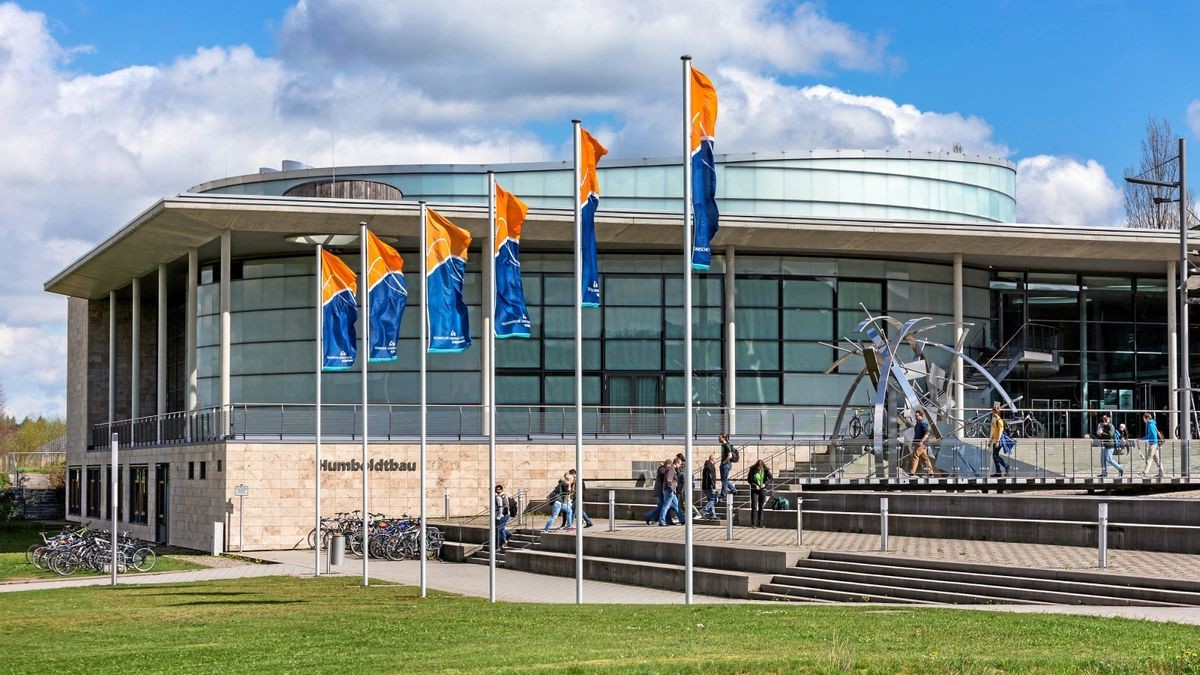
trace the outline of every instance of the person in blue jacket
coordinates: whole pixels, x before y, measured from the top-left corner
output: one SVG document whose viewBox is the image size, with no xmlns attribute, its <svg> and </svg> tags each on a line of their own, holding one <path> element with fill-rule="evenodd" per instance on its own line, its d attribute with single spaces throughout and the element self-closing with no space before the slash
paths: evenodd
<svg viewBox="0 0 1200 675">
<path fill-rule="evenodd" d="M 1157 473 L 1156 477 L 1160 478 L 1164 475 L 1160 457 L 1160 451 L 1162 439 L 1158 431 L 1155 419 L 1151 412 L 1144 412 L 1143 419 L 1145 424 L 1146 434 L 1140 439 L 1147 443 L 1145 458 L 1145 466 L 1141 475 L 1146 477 L 1149 473 L 1151 461 L 1157 466 Z"/>
</svg>

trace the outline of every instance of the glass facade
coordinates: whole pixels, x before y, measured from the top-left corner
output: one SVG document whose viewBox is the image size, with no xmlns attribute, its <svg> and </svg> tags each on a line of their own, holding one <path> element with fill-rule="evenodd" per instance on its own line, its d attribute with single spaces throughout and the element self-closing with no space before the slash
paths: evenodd
<svg viewBox="0 0 1200 675">
<path fill-rule="evenodd" d="M 717 157 L 718 199 L 722 214 L 948 221 L 1015 222 L 1015 167 L 1008 162 L 950 154 L 913 155 L 905 152 L 842 151 L 834 153 L 779 152 Z M 677 160 L 647 160 L 636 162 L 609 159 L 598 168 L 602 188 L 601 211 L 679 212 L 682 195 L 682 170 Z M 482 166 L 390 167 L 390 173 L 374 173 L 350 167 L 339 167 L 337 176 L 381 182 L 399 188 L 407 201 L 421 199 L 436 203 L 486 203 L 486 179 Z M 571 169 L 564 162 L 533 165 L 497 165 L 498 181 L 533 207 L 571 207 Z M 210 191 L 229 194 L 280 195 L 314 177 L 292 178 L 285 174 L 265 174 L 247 182 L 213 187 Z"/>
</svg>

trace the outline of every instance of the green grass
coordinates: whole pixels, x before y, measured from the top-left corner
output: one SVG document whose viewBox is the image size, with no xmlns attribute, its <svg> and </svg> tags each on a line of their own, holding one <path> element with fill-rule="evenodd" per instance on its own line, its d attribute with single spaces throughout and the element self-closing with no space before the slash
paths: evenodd
<svg viewBox="0 0 1200 675">
<path fill-rule="evenodd" d="M 18 523 L 6 530 L 0 530 L 0 582 L 40 579 L 59 579 L 64 578 L 49 570 L 40 570 L 25 561 L 25 550 L 30 544 L 41 541 L 39 534 L 44 529 L 37 526 Z M 152 572 L 178 571 L 203 568 L 201 565 L 167 555 L 159 555 L 156 560 L 156 564 Z M 100 574 L 93 571 L 79 571 L 72 577 L 94 576 Z M 48 527 L 44 531 L 57 532 L 60 528 Z M 131 569 L 128 574 L 140 574 Z"/>
<path fill-rule="evenodd" d="M 420 600 L 412 587 L 378 585 L 363 590 L 353 578 L 306 579 L 276 577 L 215 583 L 66 589 L 8 594 L 0 604 L 0 645 L 4 670 L 58 672 L 230 671 L 261 672 L 565 671 L 686 672 L 1155 672 L 1200 673 L 1200 627 L 1115 619 L 872 606 L 842 607 L 768 605 L 656 606 L 488 605 L 484 600 L 434 593 Z"/>
</svg>

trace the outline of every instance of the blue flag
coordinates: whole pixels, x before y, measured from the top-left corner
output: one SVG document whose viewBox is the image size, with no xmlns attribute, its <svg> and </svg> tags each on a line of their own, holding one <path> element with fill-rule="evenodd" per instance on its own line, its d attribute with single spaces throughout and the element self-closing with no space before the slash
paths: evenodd
<svg viewBox="0 0 1200 675">
<path fill-rule="evenodd" d="M 370 361 L 375 362 L 395 360 L 400 327 L 407 300 L 407 288 L 403 273 L 403 259 L 392 247 L 378 239 L 376 235 L 368 230 L 368 289 L 371 349 L 370 347 Z"/>
<path fill-rule="evenodd" d="M 717 234 L 719 214 L 716 199 L 716 176 L 713 150 L 717 112 L 717 97 L 715 89 L 708 77 L 699 71 L 691 68 L 691 131 L 690 135 L 691 195 L 694 221 L 692 263 L 693 269 L 706 271 L 710 269 L 711 255 L 711 240 Z"/>
<path fill-rule="evenodd" d="M 531 323 L 529 319 L 522 284 L 519 245 L 522 227 L 528 208 L 520 199 L 496 185 L 496 223 L 494 259 L 496 284 L 495 301 L 494 332 L 497 338 L 531 337 Z"/>
<path fill-rule="evenodd" d="M 600 188 L 597 172 L 597 165 L 600 158 L 607 154 L 607 150 L 585 130 L 580 128 L 580 173 L 581 181 L 577 197 L 581 206 L 582 229 L 580 246 L 582 258 L 582 273 L 581 304 L 585 307 L 598 307 L 600 303 L 600 290 L 594 217 L 599 204 Z"/>
<path fill-rule="evenodd" d="M 463 292 L 466 259 L 471 235 L 432 209 L 427 209 L 428 221 L 425 227 L 427 291 L 426 305 L 429 330 L 428 352 L 433 353 L 453 353 L 465 351 L 471 344 L 468 315 Z"/>
<path fill-rule="evenodd" d="M 356 276 L 340 258 L 322 249 L 322 336 L 323 366 L 324 370 L 345 370 L 352 367 L 356 358 L 357 340 L 355 325 L 358 315 L 356 298 Z"/>
</svg>

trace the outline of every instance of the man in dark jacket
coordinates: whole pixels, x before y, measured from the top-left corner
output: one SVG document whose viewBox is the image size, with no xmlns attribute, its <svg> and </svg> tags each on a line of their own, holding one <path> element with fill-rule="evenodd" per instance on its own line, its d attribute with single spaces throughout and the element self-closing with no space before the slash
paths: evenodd
<svg viewBox="0 0 1200 675">
<path fill-rule="evenodd" d="M 713 520 L 717 520 L 717 503 L 718 499 L 716 486 L 717 474 L 716 460 L 715 455 L 710 455 L 704 465 L 702 472 L 702 489 L 706 498 L 706 502 L 704 506 L 701 510 L 701 514 L 708 519 Z"/>
<path fill-rule="evenodd" d="M 734 447 L 729 441 L 728 433 L 723 433 L 719 435 L 718 439 L 721 444 L 721 455 L 720 472 L 722 487 L 722 492 L 726 494 L 737 494 L 736 487 L 730 479 L 730 474 L 732 470 Z"/>
<path fill-rule="evenodd" d="M 664 494 L 667 472 L 673 472 L 672 461 L 668 459 L 662 461 L 655 474 L 655 479 L 653 489 L 653 495 L 656 500 L 656 507 L 645 515 L 644 519 L 648 526 L 651 522 L 657 521 L 664 508 Z"/>
</svg>

